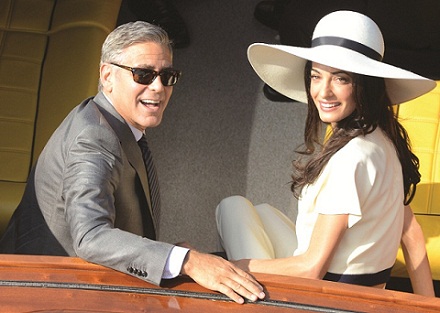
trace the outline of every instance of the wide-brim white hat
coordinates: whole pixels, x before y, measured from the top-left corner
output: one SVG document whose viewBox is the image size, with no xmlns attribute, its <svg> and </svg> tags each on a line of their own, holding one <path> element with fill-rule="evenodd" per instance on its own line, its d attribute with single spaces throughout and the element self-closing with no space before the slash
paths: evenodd
<svg viewBox="0 0 440 313">
<path fill-rule="evenodd" d="M 436 82 L 411 72 L 382 62 L 385 48 L 381 31 L 375 22 L 365 15 L 351 11 L 336 11 L 325 16 L 319 21 L 314 30 L 311 48 L 255 43 L 248 47 L 248 59 L 255 71 L 264 82 L 283 95 L 298 101 L 307 102 L 307 97 L 304 82 L 304 70 L 307 60 L 346 71 L 365 75 L 385 78 L 387 92 L 392 104 L 398 104 L 418 97 L 430 91 L 436 86 Z"/>
</svg>

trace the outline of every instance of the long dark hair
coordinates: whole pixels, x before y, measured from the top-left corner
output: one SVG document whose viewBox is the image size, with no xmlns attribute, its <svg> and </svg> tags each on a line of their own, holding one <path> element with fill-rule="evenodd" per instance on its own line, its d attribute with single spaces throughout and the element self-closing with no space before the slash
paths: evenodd
<svg viewBox="0 0 440 313">
<path fill-rule="evenodd" d="M 393 143 L 402 167 L 404 195 L 404 205 L 410 204 L 414 196 L 417 184 L 420 180 L 419 161 L 416 155 L 412 153 L 408 135 L 403 126 L 399 123 L 393 110 L 391 102 L 386 92 L 385 82 L 383 78 L 354 74 L 353 84 L 356 107 L 353 113 L 336 124 L 327 140 L 322 144 L 322 123 L 319 117 L 319 113 L 310 95 L 310 82 L 311 62 L 307 62 L 304 74 L 304 78 L 308 99 L 308 113 L 306 121 L 304 136 L 304 145 L 295 151 L 301 155 L 299 160 L 293 161 L 293 169 L 291 189 L 297 199 L 303 187 L 314 182 L 318 177 L 331 157 L 352 139 L 358 136 L 372 133 L 378 126 Z"/>
</svg>

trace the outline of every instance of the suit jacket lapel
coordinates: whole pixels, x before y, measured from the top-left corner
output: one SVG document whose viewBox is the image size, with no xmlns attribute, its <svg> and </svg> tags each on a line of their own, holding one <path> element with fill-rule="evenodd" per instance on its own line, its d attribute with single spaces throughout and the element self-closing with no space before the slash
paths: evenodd
<svg viewBox="0 0 440 313">
<path fill-rule="evenodd" d="M 130 128 L 125 121 L 101 92 L 95 96 L 93 100 L 97 105 L 101 112 L 104 116 L 119 138 L 121 145 L 126 154 L 128 160 L 139 175 L 143 190 L 145 194 L 150 212 L 151 216 L 153 216 L 148 182 L 145 165 L 138 145 Z"/>
</svg>

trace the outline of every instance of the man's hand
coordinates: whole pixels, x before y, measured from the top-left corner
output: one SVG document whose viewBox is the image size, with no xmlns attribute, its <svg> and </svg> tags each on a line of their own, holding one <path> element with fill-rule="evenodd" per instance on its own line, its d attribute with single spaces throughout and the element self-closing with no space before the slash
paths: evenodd
<svg viewBox="0 0 440 313">
<path fill-rule="evenodd" d="M 180 273 L 187 275 L 200 285 L 211 290 L 219 291 L 227 296 L 236 302 L 240 304 L 244 303 L 242 296 L 252 301 L 265 298 L 262 286 L 248 273 L 240 269 L 231 263 L 219 257 L 213 255 L 201 253 L 191 249 L 187 254 Z"/>
</svg>

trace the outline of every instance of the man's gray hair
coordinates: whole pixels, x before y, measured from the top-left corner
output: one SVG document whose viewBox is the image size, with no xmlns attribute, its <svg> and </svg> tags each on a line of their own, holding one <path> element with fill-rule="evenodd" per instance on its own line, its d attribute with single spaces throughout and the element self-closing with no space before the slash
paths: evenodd
<svg viewBox="0 0 440 313">
<path fill-rule="evenodd" d="M 110 33 L 103 44 L 101 52 L 101 63 L 120 62 L 121 56 L 124 49 L 134 44 L 148 42 L 152 42 L 160 44 L 168 48 L 172 54 L 172 44 L 166 32 L 158 26 L 142 21 L 135 21 L 137 22 L 132 22 L 121 25 Z"/>
</svg>

